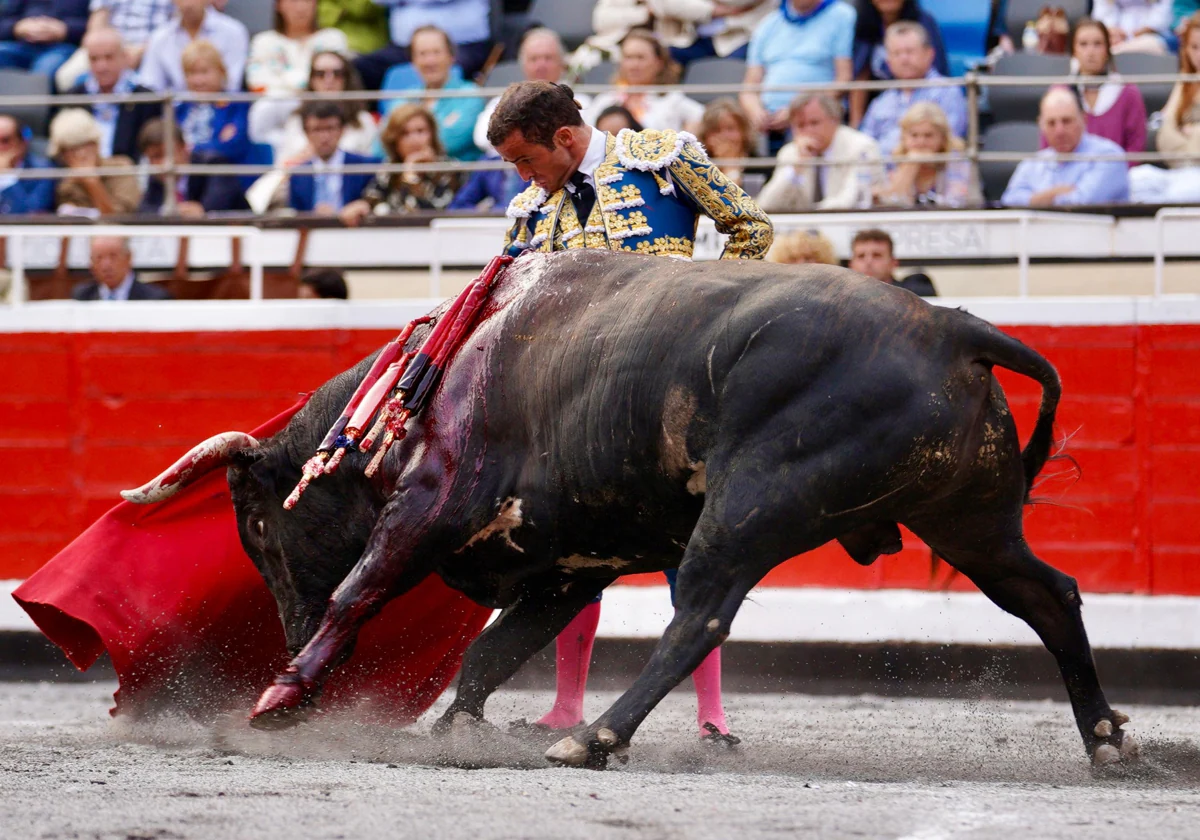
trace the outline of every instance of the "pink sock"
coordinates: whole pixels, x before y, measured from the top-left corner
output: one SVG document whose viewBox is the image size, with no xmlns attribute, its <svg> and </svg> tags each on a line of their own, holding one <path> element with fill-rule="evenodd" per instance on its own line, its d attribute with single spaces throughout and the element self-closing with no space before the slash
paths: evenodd
<svg viewBox="0 0 1200 840">
<path fill-rule="evenodd" d="M 600 615 L 600 602 L 593 602 L 584 607 L 559 635 L 556 640 L 556 697 L 552 710 L 536 722 L 556 729 L 564 729 L 572 727 L 583 721 L 583 702 L 592 651 Z"/>
<path fill-rule="evenodd" d="M 713 723 L 722 734 L 729 734 L 721 697 L 721 659 L 720 646 L 711 651 L 693 673 L 692 677 L 697 697 L 697 721 L 701 729 L 701 736 L 709 734 L 704 728 L 704 723 Z"/>
</svg>

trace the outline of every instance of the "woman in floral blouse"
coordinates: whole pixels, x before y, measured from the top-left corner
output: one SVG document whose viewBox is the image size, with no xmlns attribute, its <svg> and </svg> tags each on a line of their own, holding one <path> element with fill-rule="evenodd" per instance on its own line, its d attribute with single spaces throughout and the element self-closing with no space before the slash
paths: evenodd
<svg viewBox="0 0 1200 840">
<path fill-rule="evenodd" d="M 449 205 L 460 185 L 460 175 L 449 172 L 420 172 L 411 170 L 397 173 L 380 173 L 365 189 L 360 199 L 346 205 L 340 214 L 345 224 L 355 225 L 368 215 L 392 215 L 424 210 L 443 210 Z M 382 132 L 381 141 L 390 163 L 410 164 L 429 163 L 446 159 L 433 114 L 421 105 L 412 103 L 398 106 L 389 115 Z"/>
</svg>

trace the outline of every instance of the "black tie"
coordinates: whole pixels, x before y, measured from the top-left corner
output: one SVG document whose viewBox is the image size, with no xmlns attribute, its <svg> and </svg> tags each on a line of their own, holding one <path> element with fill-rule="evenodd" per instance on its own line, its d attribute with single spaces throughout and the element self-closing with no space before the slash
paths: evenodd
<svg viewBox="0 0 1200 840">
<path fill-rule="evenodd" d="M 588 219 L 595 203 L 595 190 L 585 179 L 584 174 L 578 170 L 570 177 L 569 182 L 575 187 L 571 196 L 582 227 L 586 227 Z"/>
</svg>

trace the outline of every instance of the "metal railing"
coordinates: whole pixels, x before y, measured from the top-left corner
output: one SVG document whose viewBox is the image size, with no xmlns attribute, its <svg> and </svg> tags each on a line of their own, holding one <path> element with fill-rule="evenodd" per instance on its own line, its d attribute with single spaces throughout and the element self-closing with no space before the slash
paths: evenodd
<svg viewBox="0 0 1200 840">
<path fill-rule="evenodd" d="M 1060 85 L 1096 84 L 1101 77 L 1063 76 L 996 76 L 972 71 L 963 77 L 910 80 L 852 81 L 797 85 L 691 84 L 620 87 L 626 93 L 740 94 L 772 92 L 799 93 L 904 90 L 961 86 L 966 92 L 968 125 L 965 149 L 960 153 L 903 157 L 906 162 L 942 163 L 965 158 L 973 164 L 996 162 L 1018 162 L 1030 156 L 1025 152 L 987 152 L 980 149 L 980 98 L 987 87 L 1045 87 Z M 176 164 L 174 157 L 175 104 L 186 102 L 255 102 L 265 99 L 262 94 L 238 92 L 204 94 L 183 91 L 175 92 L 85 96 L 0 95 L 0 113 L 12 107 L 46 106 L 55 108 L 106 103 L 160 103 L 166 128 L 163 166 L 109 167 L 87 169 L 35 168 L 9 171 L 7 175 L 21 179 L 59 179 L 105 175 L 147 175 L 164 177 L 165 213 L 173 211 L 178 177 L 190 175 L 260 175 L 281 168 L 279 164 Z M 301 103 L 309 101 L 380 101 L 499 97 L 504 87 L 483 87 L 470 89 L 423 89 L 321 93 L 300 92 L 275 98 Z M 342 170 L 347 174 L 462 172 L 466 173 L 507 168 L 508 164 L 498 161 L 441 161 L 415 164 L 393 163 L 346 165 Z M 1167 163 L 1197 159 L 1187 152 L 1143 152 L 1121 155 L 1056 155 L 1059 161 L 1119 159 L 1132 162 Z M 1200 82 L 1200 74 L 1144 74 L 1120 76 L 1121 82 L 1134 85 Z M 720 166 L 770 168 L 775 160 L 770 157 L 715 158 Z M 611 92 L 614 86 L 592 84 L 573 87 L 577 92 L 589 94 Z M 313 174 L 314 166 L 287 166 L 292 174 Z M 831 165 L 816 158 L 797 162 L 800 167 Z M 880 159 L 885 164 L 901 159 L 888 154 Z M 831 162 L 835 166 L 853 166 L 857 161 Z"/>
</svg>

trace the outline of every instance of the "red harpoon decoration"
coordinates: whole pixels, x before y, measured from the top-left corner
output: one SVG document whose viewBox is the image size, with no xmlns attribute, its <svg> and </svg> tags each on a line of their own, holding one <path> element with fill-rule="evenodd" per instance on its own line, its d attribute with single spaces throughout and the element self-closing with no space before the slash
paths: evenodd
<svg viewBox="0 0 1200 840">
<path fill-rule="evenodd" d="M 514 259 L 506 255 L 493 258 L 478 277 L 466 287 L 440 316 L 420 349 L 414 353 L 404 353 L 403 349 L 417 325 L 431 322 L 431 317 L 425 316 L 409 323 L 399 337 L 385 346 L 313 456 L 306 462 L 299 482 L 284 502 L 285 509 L 293 509 L 312 480 L 320 475 L 335 472 L 349 448 L 368 453 L 378 439 L 379 448 L 365 470 L 367 476 L 374 476 L 391 446 L 405 437 L 407 420 L 421 409 L 432 393 L 440 376 L 472 326 L 500 273 Z M 380 415 L 366 436 L 359 437 L 377 411 Z"/>
</svg>

